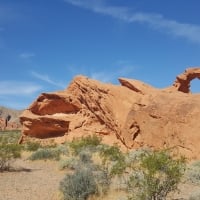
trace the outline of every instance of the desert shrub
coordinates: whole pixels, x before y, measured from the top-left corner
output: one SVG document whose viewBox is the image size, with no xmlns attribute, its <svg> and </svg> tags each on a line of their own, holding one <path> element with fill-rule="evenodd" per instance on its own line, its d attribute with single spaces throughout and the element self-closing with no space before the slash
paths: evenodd
<svg viewBox="0 0 200 200">
<path fill-rule="evenodd" d="M 9 170 L 11 166 L 11 162 L 15 159 L 21 157 L 21 149 L 22 149 L 20 145 L 16 144 L 11 144 L 1 143 L 0 146 L 0 171 L 2 171 Z"/>
<path fill-rule="evenodd" d="M 127 166 L 125 160 L 125 156 L 121 151 L 117 145 L 113 146 L 104 146 L 100 151 L 100 156 L 102 159 L 102 164 L 106 167 L 109 172 L 111 176 L 118 175 L 118 176 L 122 175 L 125 170 Z"/>
<path fill-rule="evenodd" d="M 194 184 L 200 184 L 200 161 L 196 161 L 194 162 L 188 166 L 187 171 L 186 169 L 185 177 L 186 181 L 188 181 Z"/>
<path fill-rule="evenodd" d="M 129 181 L 129 190 L 131 194 L 129 197 L 130 200 L 136 199 L 139 200 L 165 200 L 170 191 L 175 191 L 179 182 L 180 182 L 182 177 L 184 173 L 185 165 L 185 159 L 181 157 L 182 158 L 172 158 L 169 152 L 165 151 L 153 151 L 155 152 L 150 152 L 142 156 L 138 162 L 134 171 Z"/>
<path fill-rule="evenodd" d="M 31 160 L 48 160 L 46 159 L 53 160 L 59 160 L 61 155 L 67 155 L 68 151 L 67 147 L 64 145 L 58 145 L 60 146 L 47 147 L 48 146 L 41 147 L 36 151 L 32 153 L 32 155 L 28 158 Z"/>
<path fill-rule="evenodd" d="M 104 195 L 106 194 L 110 187 L 111 181 L 111 177 L 108 172 L 108 171 L 103 168 L 100 166 L 96 166 L 96 169 L 93 168 L 93 173 L 95 178 L 96 184 L 97 182 L 98 194 L 100 195 Z"/>
<path fill-rule="evenodd" d="M 0 131 L 0 143 L 6 143 L 10 144 L 13 143 L 11 144 L 15 143 L 15 145 L 18 141 L 20 137 L 21 133 L 20 131 L 16 130 L 12 131 Z"/>
<path fill-rule="evenodd" d="M 90 152 L 87 150 L 82 150 L 78 155 L 78 157 L 81 163 L 82 162 L 84 164 L 88 164 L 94 162 L 92 160 L 92 156 L 91 152 Z"/>
<path fill-rule="evenodd" d="M 18 131 L 1 131 L 0 134 L 0 171 L 3 171 L 8 170 L 11 168 L 11 164 L 15 159 L 20 157 L 21 155 L 22 146 L 18 144 L 17 143 L 18 140 L 20 136 L 20 132 Z"/>
<path fill-rule="evenodd" d="M 58 153 L 60 155 L 66 155 L 64 156 L 68 155 L 69 151 L 68 146 L 66 145 L 61 144 L 59 145 L 58 145 L 53 148 L 49 148 L 49 149 L 53 149 L 53 151 Z"/>
<path fill-rule="evenodd" d="M 53 160 L 59 160 L 60 156 L 59 152 L 55 151 L 54 151 L 53 147 L 52 149 L 50 148 L 51 149 L 43 148 L 45 149 L 41 148 L 40 148 L 29 157 L 30 160 L 48 160 L 46 159 Z"/>
<path fill-rule="evenodd" d="M 139 148 L 141 149 L 132 150 L 128 152 L 125 156 L 126 156 L 125 159 L 125 161 L 127 165 L 131 165 L 131 164 L 136 162 L 141 159 L 141 157 L 145 156 L 146 155 L 150 153 L 148 152 L 152 152 L 152 150 L 148 148 Z"/>
<path fill-rule="evenodd" d="M 77 156 L 73 156 L 73 155 L 70 157 L 65 158 L 60 160 L 59 165 L 59 169 L 65 169 L 67 168 L 73 170 L 79 169 L 80 167 L 84 167 L 84 166 L 88 168 L 92 166 L 94 166 L 93 159 L 92 161 L 92 156 L 91 152 L 88 151 L 83 149 Z"/>
<path fill-rule="evenodd" d="M 62 159 L 59 161 L 59 168 L 60 170 L 67 169 L 75 170 L 78 166 L 79 168 L 79 161 L 76 159 L 78 158 L 72 157 L 68 158 Z"/>
<path fill-rule="evenodd" d="M 84 149 L 90 149 L 90 151 L 95 150 L 95 149 L 99 144 L 100 146 L 101 140 L 101 138 L 95 135 L 90 136 L 89 134 L 89 136 L 80 138 L 79 139 L 75 139 L 70 143 L 70 147 L 75 155 L 76 155 Z"/>
<path fill-rule="evenodd" d="M 24 150 L 29 151 L 36 151 L 41 147 L 40 143 L 36 142 L 27 142 L 24 146 Z"/>
<path fill-rule="evenodd" d="M 77 170 L 72 174 L 67 174 L 64 179 L 60 182 L 60 189 L 64 196 L 64 200 L 87 200 L 89 196 L 97 193 L 97 185 L 94 178 L 93 174 L 90 170 L 83 168 L 85 169 L 81 169 Z"/>
<path fill-rule="evenodd" d="M 189 196 L 189 200 L 199 200 L 200 198 L 200 191 L 197 191 L 195 192 Z"/>
</svg>

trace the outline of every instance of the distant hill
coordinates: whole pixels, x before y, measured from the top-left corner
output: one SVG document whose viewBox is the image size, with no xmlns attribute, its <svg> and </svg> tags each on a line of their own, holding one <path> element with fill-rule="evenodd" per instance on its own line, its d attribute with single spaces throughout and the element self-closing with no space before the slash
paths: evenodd
<svg viewBox="0 0 200 200">
<path fill-rule="evenodd" d="M 19 117 L 23 111 L 24 110 L 17 110 L 8 108 L 1 106 L 0 107 L 0 130 L 17 130 L 21 129 L 21 125 L 20 122 Z M 7 127 L 5 127 L 5 120 L 8 115 L 12 116 L 11 117 L 7 125 Z"/>
<path fill-rule="evenodd" d="M 10 121 L 12 122 L 16 122 L 19 123 L 19 117 L 23 111 L 24 110 L 17 110 L 8 108 L 1 106 L 0 107 L 0 118 L 1 118 L 5 119 L 9 114 L 11 117 Z"/>
</svg>

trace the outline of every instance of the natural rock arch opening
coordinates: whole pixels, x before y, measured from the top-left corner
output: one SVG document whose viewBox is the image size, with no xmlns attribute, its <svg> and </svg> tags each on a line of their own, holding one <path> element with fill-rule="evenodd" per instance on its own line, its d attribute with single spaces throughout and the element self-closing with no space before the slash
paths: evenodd
<svg viewBox="0 0 200 200">
<path fill-rule="evenodd" d="M 193 79 L 190 84 L 190 89 L 191 93 L 200 93 L 200 80 L 198 79 Z"/>
<path fill-rule="evenodd" d="M 177 76 L 175 81 L 173 85 L 173 87 L 174 87 L 179 91 L 186 93 L 190 93 L 191 91 L 191 87 L 190 89 L 191 83 L 192 80 L 194 83 L 193 79 L 199 79 L 200 79 L 200 67 L 196 67 L 198 68 L 189 68 L 185 70 L 185 72 Z M 196 84 L 196 80 L 195 81 Z"/>
</svg>

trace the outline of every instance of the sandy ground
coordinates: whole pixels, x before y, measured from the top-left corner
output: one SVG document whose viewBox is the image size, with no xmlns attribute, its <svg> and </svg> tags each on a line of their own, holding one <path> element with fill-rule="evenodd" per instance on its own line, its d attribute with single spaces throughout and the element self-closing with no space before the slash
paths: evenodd
<svg viewBox="0 0 200 200">
<path fill-rule="evenodd" d="M 14 165 L 17 170 L 18 171 L 0 173 L 0 200 L 59 200 L 61 195 L 59 191 L 59 183 L 63 178 L 65 176 L 65 172 L 58 169 L 58 162 L 52 161 L 31 161 L 23 159 L 15 161 Z"/>
<path fill-rule="evenodd" d="M 22 159 L 17 160 L 14 164 L 16 171 L 6 172 L 0 173 L 0 200 L 61 200 L 62 196 L 59 190 L 59 183 L 64 177 L 67 172 L 59 170 L 57 161 L 30 161 L 26 159 L 27 155 L 23 155 Z M 198 186 L 187 184 L 182 184 L 180 187 L 180 193 L 168 199 L 170 200 L 174 199 L 179 200 L 188 200 L 190 195 L 200 191 L 200 186 Z M 93 200 L 126 200 L 126 194 L 122 192 L 114 190 L 108 193 L 108 195 L 103 197 L 99 197 L 91 198 Z"/>
</svg>

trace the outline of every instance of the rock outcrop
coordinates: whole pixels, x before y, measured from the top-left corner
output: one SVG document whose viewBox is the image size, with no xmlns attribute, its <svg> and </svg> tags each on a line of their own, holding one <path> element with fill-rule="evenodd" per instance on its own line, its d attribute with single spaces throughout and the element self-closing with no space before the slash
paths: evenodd
<svg viewBox="0 0 200 200">
<path fill-rule="evenodd" d="M 189 68 L 185 70 L 185 72 L 177 76 L 177 77 L 173 85 L 177 90 L 185 93 L 189 93 L 190 91 L 190 83 L 193 79 L 197 78 L 200 79 L 200 68 Z"/>
<path fill-rule="evenodd" d="M 106 84 L 83 76 L 78 76 L 74 78 L 66 90 L 60 92 L 46 93 L 42 93 L 33 103 L 20 117 L 23 128 L 23 137 L 28 136 L 40 138 L 44 138 L 55 137 L 55 140 L 63 141 L 82 136 L 93 134 L 97 134 L 102 136 L 104 142 L 111 144 L 117 143 L 126 149 L 138 148 L 146 146 L 154 148 L 175 148 L 188 157 L 192 159 L 200 158 L 200 149 L 199 145 L 200 137 L 200 94 L 194 94 L 189 93 L 189 82 L 194 78 L 199 78 L 200 68 L 189 68 L 183 75 L 179 76 L 172 87 L 164 89 L 157 89 L 140 81 L 123 78 L 119 79 L 121 85 Z"/>
<path fill-rule="evenodd" d="M 8 108 L 1 106 L 0 107 L 0 130 L 17 130 L 21 129 L 21 125 L 19 121 L 19 117 L 22 113 L 22 110 L 16 110 Z M 7 119 L 9 115 L 9 122 L 8 120 L 6 124 L 6 117 Z"/>
</svg>

